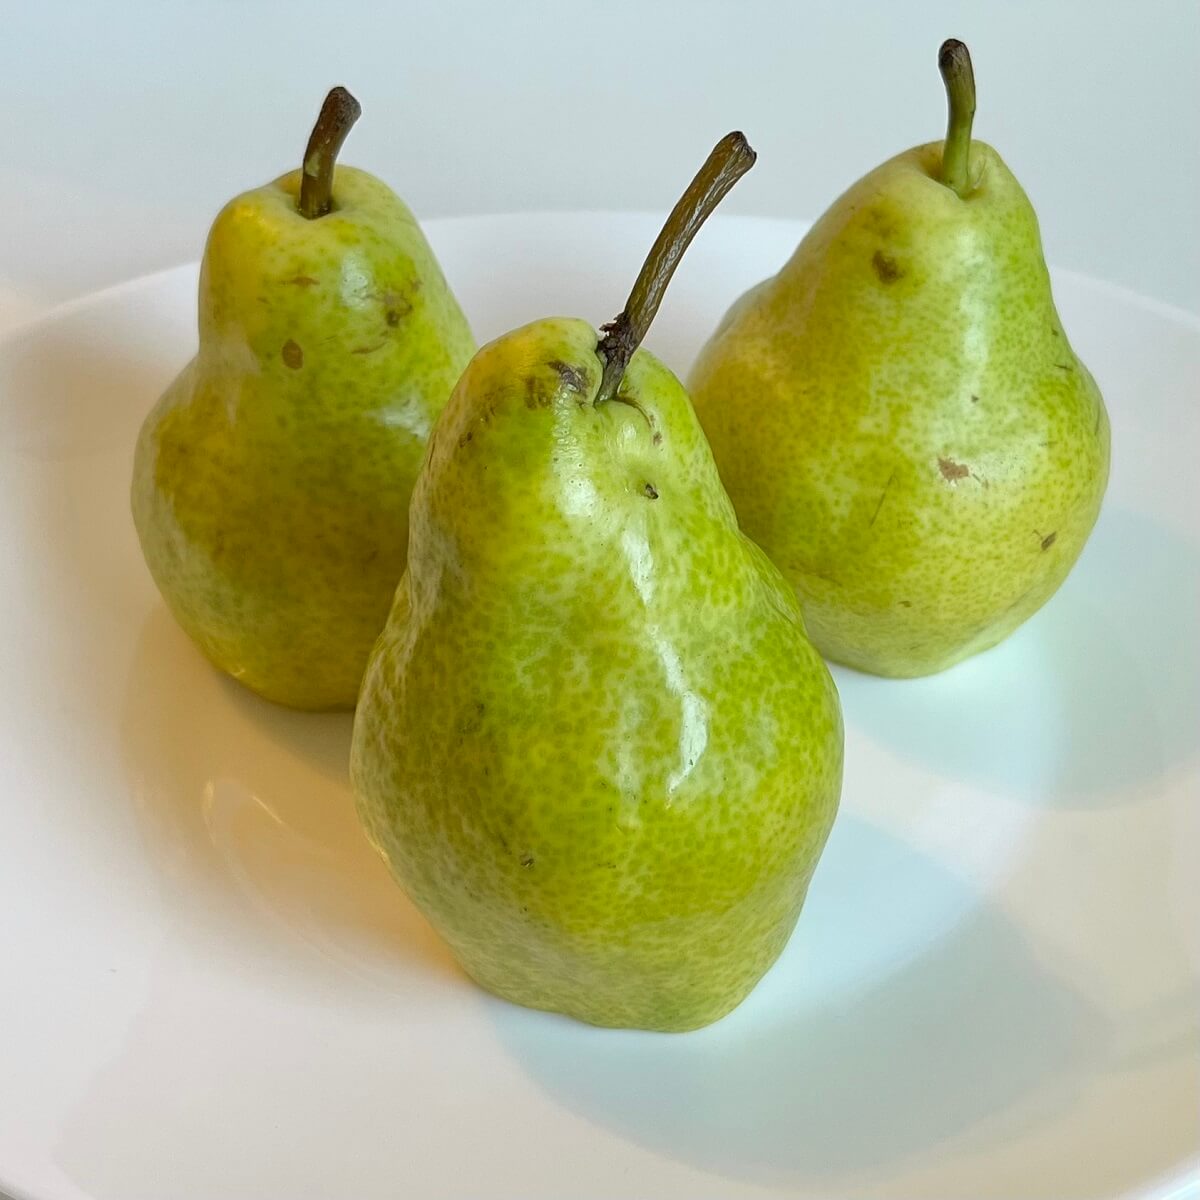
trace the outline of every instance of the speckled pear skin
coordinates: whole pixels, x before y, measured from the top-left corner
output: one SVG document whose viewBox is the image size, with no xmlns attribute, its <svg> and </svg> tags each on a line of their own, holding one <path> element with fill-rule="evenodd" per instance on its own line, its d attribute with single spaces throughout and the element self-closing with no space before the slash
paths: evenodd
<svg viewBox="0 0 1200 1200">
<path fill-rule="evenodd" d="M 840 707 L 832 679 L 805 634 L 795 595 L 763 554 L 741 534 L 685 391 L 672 374 L 644 350 L 633 357 L 615 402 L 593 404 L 601 374 L 596 332 L 580 320 L 551 319 L 526 326 L 482 348 L 465 373 L 437 424 L 413 498 L 409 567 L 367 671 L 354 728 L 352 775 L 365 829 L 402 885 L 480 984 L 508 1000 L 602 1025 L 685 1031 L 716 1020 L 739 1004 L 779 954 L 791 932 L 837 808 L 843 759 Z"/>
<path fill-rule="evenodd" d="M 800 595 L 810 635 L 827 658 L 885 676 L 916 676 L 936 672 L 998 643 L 1041 607 L 1065 579 L 1095 523 L 1108 477 L 1110 429 L 1100 392 L 1068 342 L 1054 306 L 1035 214 L 1020 186 L 993 149 L 977 141 L 972 148 L 973 190 L 963 199 L 939 181 L 942 143 L 907 150 L 860 180 L 825 213 L 780 272 L 739 299 L 702 352 L 689 378 L 693 400 L 743 527 L 779 565 Z"/>
<path fill-rule="evenodd" d="M 333 181 L 334 212 L 310 221 L 296 211 L 300 171 L 236 198 L 218 215 L 209 236 L 199 284 L 199 353 L 168 389 L 144 423 L 135 456 L 131 506 L 147 565 L 177 621 L 216 665 L 267 699 L 306 710 L 353 708 L 370 649 L 385 621 L 406 560 L 408 502 L 430 428 L 475 348 L 470 330 L 412 213 L 385 184 L 363 171 L 338 166 Z"/>
</svg>

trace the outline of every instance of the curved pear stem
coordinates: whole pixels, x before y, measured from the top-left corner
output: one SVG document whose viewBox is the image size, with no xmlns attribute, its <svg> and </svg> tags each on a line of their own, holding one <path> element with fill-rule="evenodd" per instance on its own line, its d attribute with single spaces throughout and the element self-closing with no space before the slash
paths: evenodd
<svg viewBox="0 0 1200 1200">
<path fill-rule="evenodd" d="M 647 333 L 678 263 L 701 226 L 733 186 L 754 164 L 757 156 L 741 132 L 731 132 L 717 144 L 671 213 L 645 261 L 622 312 L 612 321 L 603 326 L 597 353 L 603 362 L 603 372 L 594 405 L 614 399 L 628 364 Z"/>
<path fill-rule="evenodd" d="M 948 127 L 944 147 L 940 180 L 962 198 L 970 189 L 969 161 L 972 126 L 976 108 L 976 94 L 972 63 L 966 45 L 955 39 L 948 39 L 940 48 L 938 62 L 945 86 L 949 107 Z"/>
<path fill-rule="evenodd" d="M 337 86 L 328 93 L 308 141 L 303 162 L 302 180 L 297 207 L 303 217 L 315 220 L 331 211 L 333 171 L 337 156 L 350 130 L 361 114 L 361 107 L 355 98 L 343 87 Z"/>
</svg>

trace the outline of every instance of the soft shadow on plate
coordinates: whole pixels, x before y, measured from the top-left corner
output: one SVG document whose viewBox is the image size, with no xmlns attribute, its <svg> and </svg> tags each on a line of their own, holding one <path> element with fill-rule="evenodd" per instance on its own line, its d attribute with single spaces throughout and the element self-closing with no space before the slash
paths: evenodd
<svg viewBox="0 0 1200 1200">
<path fill-rule="evenodd" d="M 1128 509 L 1106 510 L 1081 560 L 1057 596 L 1003 644 L 940 675 L 918 680 L 881 680 L 846 670 L 836 672 L 848 723 L 896 753 L 929 765 L 947 776 L 972 781 L 1034 805 L 1066 809 L 1102 808 L 1137 802 L 1162 781 L 1164 774 L 1197 754 L 1196 730 L 1200 727 L 1200 652 L 1196 616 L 1200 608 L 1200 562 L 1193 547 L 1158 522 Z"/>
<path fill-rule="evenodd" d="M 347 771 L 351 726 L 350 714 L 304 714 L 272 706 L 217 672 L 200 656 L 160 604 L 146 621 L 131 668 L 122 723 L 127 768 L 151 858 L 165 867 L 170 884 L 226 909 L 222 927 L 268 944 L 279 927 L 358 976 L 386 982 L 400 959 L 419 959 L 425 968 L 456 973 L 448 951 L 392 881 L 384 865 L 366 841 L 354 813 Z M 267 919 L 267 935 L 261 921 L 245 922 L 246 909 Z"/>
<path fill-rule="evenodd" d="M 717 1024 L 694 1034 L 653 1034 L 591 1029 L 571 1021 L 494 1004 L 490 1009 L 502 1040 L 523 1068 L 561 1104 L 641 1145 L 728 1178 L 795 1189 L 802 1195 L 879 1196 L 881 1181 L 920 1177 L 916 1193 L 928 1200 L 961 1200 L 962 1173 L 949 1169 L 956 1157 L 983 1162 L 996 1155 L 1009 1170 L 980 1183 L 973 1195 L 1034 1200 L 1083 1200 L 1114 1193 L 1172 1168 L 1192 1144 L 1175 1096 L 1165 1096 L 1145 1114 L 1158 1133 L 1123 1148 L 1117 1175 L 1109 1155 L 1062 1176 L 1021 1160 L 1021 1146 L 1058 1120 L 1071 1121 L 1101 1072 L 1135 1070 L 1170 1050 L 1164 1046 L 1129 1046 L 1112 1020 L 1065 981 L 1006 916 L 941 865 L 845 811 L 835 829 L 795 936 L 780 960 L 741 1008 Z M 1194 1017 L 1172 1000 L 1183 1042 L 1196 1047 Z M 906 960 L 895 960 L 896 928 L 911 939 Z M 923 943 L 911 942 L 914 928 L 931 935 Z M 1099 1131 L 1083 1129 L 1079 1146 Z"/>
<path fill-rule="evenodd" d="M 778 964 L 740 1009 L 719 1024 L 691 1035 L 658 1035 L 586 1028 L 567 1020 L 494 1004 L 490 1009 L 503 1042 L 531 1076 L 568 1107 L 649 1148 L 732 1179 L 850 1196 L 879 1196 L 880 1181 L 902 1174 L 907 1164 L 993 1150 L 1071 1108 L 1092 1071 L 1112 1053 L 1113 1030 L 1104 1016 L 1043 964 L 1015 925 L 940 865 L 851 814 L 842 814 L 796 934 Z M 874 969 L 894 948 L 888 925 L 911 923 L 888 909 L 906 910 L 915 896 L 925 916 L 949 910 L 960 918 L 900 962 Z M 1057 1176 L 1034 1193 L 1023 1176 L 1019 1194 L 1052 1200 L 1084 1197 L 1085 1170 L 1066 1183 Z M 1129 1181 L 1172 1164 L 1129 1161 Z M 930 1187 L 926 1200 L 961 1200 L 961 1194 Z M 1108 1178 L 1094 1183 L 1115 1189 L 1120 1181 Z M 847 974 L 849 959 L 859 986 Z"/>
</svg>

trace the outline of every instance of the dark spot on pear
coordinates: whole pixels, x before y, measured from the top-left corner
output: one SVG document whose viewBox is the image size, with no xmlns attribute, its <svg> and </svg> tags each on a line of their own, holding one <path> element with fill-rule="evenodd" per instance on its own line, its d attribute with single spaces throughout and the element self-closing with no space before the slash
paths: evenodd
<svg viewBox="0 0 1200 1200">
<path fill-rule="evenodd" d="M 1071 364 L 1057 363 L 1054 365 L 1059 369 L 1068 372 L 1072 370 Z"/>
<path fill-rule="evenodd" d="M 379 298 L 384 307 L 385 322 L 390 329 L 398 326 L 401 320 L 412 312 L 413 306 L 411 300 L 402 293 L 390 289 L 383 292 Z"/>
<path fill-rule="evenodd" d="M 871 261 L 876 274 L 882 283 L 889 285 L 902 278 L 904 273 L 898 265 L 896 260 L 885 254 L 880 250 L 876 250 Z"/>
<path fill-rule="evenodd" d="M 970 470 L 968 466 L 958 463 L 951 459 L 939 457 L 938 462 L 939 471 L 946 482 L 954 482 L 970 475 Z"/>
<path fill-rule="evenodd" d="M 661 431 L 656 430 L 653 434 L 652 439 L 653 444 L 658 445 L 662 443 L 662 435 Z"/>
<path fill-rule="evenodd" d="M 307 275 L 301 274 L 285 281 L 286 283 L 303 288 L 306 288 L 317 285 L 318 281 L 316 278 Z"/>
<path fill-rule="evenodd" d="M 281 351 L 281 357 L 284 364 L 289 368 L 294 370 L 302 367 L 304 359 L 302 348 L 293 340 L 289 339 L 284 344 Z"/>
<path fill-rule="evenodd" d="M 559 360 L 553 360 L 547 364 L 552 370 L 556 371 L 563 386 L 579 394 L 586 394 L 590 382 L 588 374 L 581 368 L 573 366 Z"/>
<path fill-rule="evenodd" d="M 643 489 L 644 493 L 649 499 L 653 500 L 659 498 L 659 493 L 652 483 L 646 482 Z"/>
<path fill-rule="evenodd" d="M 524 380 L 525 406 L 531 410 L 550 407 L 553 401 L 553 394 L 541 385 L 540 381 L 532 375 L 527 375 Z"/>
<path fill-rule="evenodd" d="M 520 865 L 526 869 L 531 868 L 534 864 L 534 856 L 530 853 L 525 853 L 520 860 Z"/>
<path fill-rule="evenodd" d="M 972 403 L 978 403 L 980 398 L 975 394 L 971 394 L 970 399 Z"/>
<path fill-rule="evenodd" d="M 356 347 L 350 352 L 356 355 L 365 355 L 374 353 L 383 348 L 385 342 L 380 342 L 374 345 Z"/>
<path fill-rule="evenodd" d="M 473 440 L 473 432 L 469 430 L 458 438 L 458 444 L 460 448 L 465 446 Z"/>
<path fill-rule="evenodd" d="M 413 306 L 410 296 L 400 291 L 388 288 L 380 292 L 370 294 L 368 298 L 376 300 L 383 306 L 385 323 L 390 328 L 396 328 L 402 319 L 412 312 Z M 420 285 L 419 281 L 414 281 L 409 291 L 415 291 L 419 289 Z"/>
<path fill-rule="evenodd" d="M 907 608 L 912 608 L 912 601 L 905 600 L 899 601 L 900 606 Z"/>
<path fill-rule="evenodd" d="M 1057 535 L 1056 532 L 1052 532 L 1041 539 L 1041 549 L 1046 552 L 1055 543 Z"/>
</svg>

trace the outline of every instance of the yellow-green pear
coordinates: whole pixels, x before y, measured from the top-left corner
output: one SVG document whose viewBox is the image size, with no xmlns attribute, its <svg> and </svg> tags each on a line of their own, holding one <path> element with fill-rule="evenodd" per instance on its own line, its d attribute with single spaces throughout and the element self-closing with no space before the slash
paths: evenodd
<svg viewBox="0 0 1200 1200">
<path fill-rule="evenodd" d="M 684 388 L 665 366 L 638 348 L 679 256 L 708 212 L 754 159 L 740 133 L 721 142 L 667 222 L 622 313 L 602 338 L 583 320 L 545 319 L 511 332 L 478 351 L 437 423 L 413 497 L 408 568 L 365 678 L 354 727 L 352 774 L 364 827 L 399 881 L 478 983 L 509 1000 L 603 1025 L 684 1031 L 714 1021 L 738 1004 L 777 957 L 792 931 L 836 810 L 843 764 L 840 707 L 830 675 L 806 636 L 795 595 L 766 557 L 741 532 Z"/>
<path fill-rule="evenodd" d="M 702 352 L 689 378 L 692 397 L 742 525 L 795 585 L 814 641 L 827 658 L 883 676 L 915 676 L 935 672 L 998 643 L 1043 605 L 1065 579 L 1096 521 L 1109 471 L 1109 424 L 1099 390 L 1070 345 L 1055 308 L 1034 210 L 995 149 L 970 139 L 975 100 L 971 62 L 961 42 L 948 41 L 939 56 L 951 108 L 947 139 L 904 152 L 866 175 L 829 208 L 778 274 L 752 289 L 734 305 Z"/>
<path fill-rule="evenodd" d="M 214 220 L 200 272 L 198 352 L 145 420 L 137 445 L 131 507 L 148 568 L 177 621 L 217 666 L 270 700 L 302 709 L 352 708 L 369 652 L 385 621 L 406 558 L 408 501 L 429 431 L 475 347 L 469 327 L 416 220 L 401 200 L 376 177 L 348 167 L 335 167 L 335 157 L 360 108 L 340 87 L 329 94 L 308 145 L 303 168 L 232 200 Z"/>
</svg>

